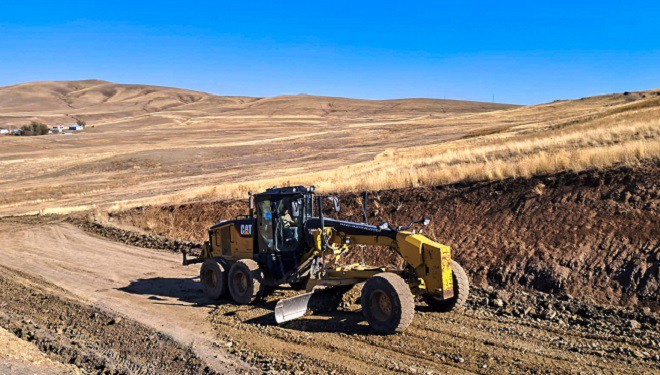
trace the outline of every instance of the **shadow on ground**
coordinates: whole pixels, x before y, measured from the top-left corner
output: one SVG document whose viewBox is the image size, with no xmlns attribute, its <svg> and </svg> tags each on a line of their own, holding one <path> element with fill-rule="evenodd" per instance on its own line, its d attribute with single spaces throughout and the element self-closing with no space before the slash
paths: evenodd
<svg viewBox="0 0 660 375">
<path fill-rule="evenodd" d="M 350 288 L 331 288 L 323 290 L 317 290 L 310 299 L 308 305 L 308 314 L 300 318 L 279 325 L 285 329 L 306 332 L 340 333 L 361 334 L 374 334 L 374 331 L 367 324 L 360 310 L 356 311 L 349 311 L 342 308 L 342 297 Z M 268 325 L 272 326 L 277 325 L 273 313 L 270 312 L 265 314 L 248 319 L 242 322 L 247 324 L 264 325 Z M 270 300 L 257 302 L 254 307 L 262 308 L 273 312 L 278 300 Z M 232 312 L 228 312 L 223 315 L 232 315 Z M 277 295 L 278 291 L 273 294 Z"/>
<path fill-rule="evenodd" d="M 368 325 L 360 311 L 333 311 L 304 317 L 284 323 L 280 326 L 285 329 L 299 331 L 303 332 L 356 334 L 361 335 L 372 335 L 376 332 Z M 266 314 L 263 316 L 251 319 L 244 322 L 250 324 L 270 324 L 275 325 L 274 314 Z"/>
<path fill-rule="evenodd" d="M 348 289 L 334 288 L 315 292 L 309 302 L 309 315 L 282 324 L 281 328 L 307 332 L 314 332 L 360 334 L 374 334 L 373 330 L 367 324 L 360 310 L 356 311 L 348 311 L 341 308 L 342 296 Z M 156 303 L 169 303 L 168 300 L 172 298 L 197 307 L 212 306 L 224 304 L 235 305 L 229 298 L 215 301 L 208 299 L 203 293 L 197 278 L 172 278 L 154 277 L 134 280 L 127 286 L 116 289 L 128 293 L 148 296 L 149 300 L 160 301 Z M 264 300 L 256 301 L 253 306 L 254 309 L 262 309 L 268 311 L 267 313 L 245 320 L 246 324 L 277 326 L 273 313 L 280 296 L 284 297 L 291 294 L 278 290 L 270 293 Z M 223 312 L 224 316 L 235 316 L 237 311 L 229 311 Z"/>
<path fill-rule="evenodd" d="M 156 277 L 154 278 L 138 279 L 131 282 L 128 286 L 117 288 L 117 290 L 131 294 L 148 295 L 150 300 L 161 301 L 166 304 L 167 298 L 174 298 L 184 303 L 192 304 L 197 307 L 207 306 L 211 306 L 222 303 L 229 303 L 229 300 L 223 300 L 213 301 L 207 298 L 203 293 L 197 278 L 170 278 Z"/>
</svg>

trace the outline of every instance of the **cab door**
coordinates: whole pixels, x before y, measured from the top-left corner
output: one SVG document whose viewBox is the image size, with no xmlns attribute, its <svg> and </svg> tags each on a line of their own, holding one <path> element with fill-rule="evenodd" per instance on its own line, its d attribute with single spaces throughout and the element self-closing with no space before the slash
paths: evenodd
<svg viewBox="0 0 660 375">
<path fill-rule="evenodd" d="M 278 252 L 295 252 L 300 247 L 301 237 L 303 227 L 304 205 L 302 196 L 289 196 L 273 202 L 274 215 L 275 243 Z"/>
<path fill-rule="evenodd" d="M 274 247 L 273 234 L 273 215 L 270 200 L 265 200 L 256 202 L 257 208 L 257 224 L 258 230 L 257 237 L 257 241 L 259 249 L 259 253 L 272 253 Z"/>
</svg>

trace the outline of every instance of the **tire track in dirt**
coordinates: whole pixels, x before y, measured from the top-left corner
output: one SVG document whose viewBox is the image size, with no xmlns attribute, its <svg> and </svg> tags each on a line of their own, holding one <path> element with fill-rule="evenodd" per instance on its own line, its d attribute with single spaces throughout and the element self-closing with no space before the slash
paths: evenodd
<svg viewBox="0 0 660 375">
<path fill-rule="evenodd" d="M 537 296 L 521 305 L 514 299 L 528 294 L 522 293 L 511 296 L 503 309 L 491 307 L 492 293 L 475 288 L 465 313 L 435 313 L 420 303 L 412 325 L 402 334 L 387 336 L 376 335 L 364 321 L 357 300 L 360 291 L 352 291 L 339 299 L 328 293 L 313 305 L 314 314 L 279 326 L 274 323 L 273 310 L 277 300 L 296 293 L 287 289 L 278 290 L 252 306 L 239 306 L 224 300 L 210 306 L 193 279 L 198 267 L 183 268 L 171 252 L 145 249 L 114 243 L 88 234 L 68 224 L 13 224 L 11 237 L 8 224 L 0 221 L 0 248 L 10 249 L 0 263 L 53 281 L 55 285 L 66 290 L 60 292 L 136 319 L 162 332 L 167 332 L 180 342 L 192 343 L 196 353 L 236 362 L 242 360 L 260 371 L 276 371 L 318 373 L 530 373 L 542 371 L 549 373 L 656 373 L 660 370 L 659 331 L 656 317 L 622 309 L 593 307 L 574 300 L 562 301 L 549 295 Z M 628 319 L 638 319 L 637 328 L 620 328 Z M 535 312 L 515 317 L 515 312 L 532 305 Z M 558 310 L 559 316 L 545 319 L 540 317 L 552 309 Z M 338 311 L 331 310 L 336 304 L 341 306 Z"/>
<path fill-rule="evenodd" d="M 188 348 L 184 348 L 169 337 L 140 324 L 103 311 L 54 294 L 55 288 L 34 278 L 24 279 L 25 275 L 0 267 L 0 286 L 4 292 L 0 298 L 0 325 L 14 334 L 14 339 L 25 340 L 24 345 L 40 350 L 53 359 L 74 366 L 60 367 L 74 373 L 80 368 L 88 373 L 122 374 L 126 373 L 201 374 L 216 374 Z M 23 373 L 32 372 L 28 363 Z M 35 365 L 34 370 L 41 369 Z M 58 370 L 55 366 L 52 371 Z"/>
<path fill-rule="evenodd" d="M 223 341 L 231 346 L 231 351 L 259 368 L 291 370 L 357 372 L 366 369 L 377 372 L 417 370 L 451 373 L 463 371 L 476 372 L 506 371 L 515 373 L 534 372 L 551 365 L 555 373 L 574 372 L 573 367 L 585 372 L 603 372 L 630 367 L 643 373 L 657 367 L 658 324 L 652 313 L 633 312 L 614 307 L 601 308 L 564 296 L 560 298 L 545 294 L 490 292 L 485 295 L 477 288 L 471 300 L 471 309 L 465 314 L 437 314 L 420 304 L 414 324 L 402 335 L 382 337 L 373 334 L 362 318 L 355 304 L 360 292 L 351 291 L 343 301 L 351 301 L 346 310 L 327 314 L 328 306 L 315 307 L 322 315 L 291 322 L 282 327 L 275 327 L 272 313 L 276 300 L 293 293 L 282 289 L 253 307 L 238 307 L 227 301 L 221 301 L 212 318 Z M 507 307 L 493 311 L 487 299 L 505 298 Z M 625 328 L 630 319 L 642 321 L 645 328 L 641 332 Z M 411 345 L 406 342 L 435 342 L 436 349 Z M 553 310 L 559 311 L 559 316 L 548 319 L 542 316 Z M 338 304 L 331 297 L 324 305 Z"/>
<path fill-rule="evenodd" d="M 212 307 L 199 295 L 196 284 L 192 279 L 196 276 L 197 270 L 182 267 L 178 256 L 170 252 L 138 248 L 109 241 L 89 234 L 71 225 L 46 220 L 46 223 L 25 223 L 0 221 L 0 246 L 3 250 L 0 265 L 55 285 L 53 292 L 60 294 L 65 290 L 69 298 L 74 297 L 85 305 L 93 305 L 99 308 L 136 321 L 172 337 L 183 346 L 190 346 L 199 357 L 219 372 L 247 371 L 248 367 L 220 348 L 215 347 L 215 336 L 207 318 Z M 132 281 L 141 282 L 142 288 L 131 289 Z"/>
<path fill-rule="evenodd" d="M 222 300 L 211 316 L 217 331 L 237 355 L 261 369 L 316 372 L 337 371 L 341 373 L 395 372 L 416 373 L 534 373 L 540 370 L 550 373 L 651 373 L 660 370 L 660 362 L 652 359 L 660 352 L 651 346 L 658 338 L 657 324 L 642 340 L 630 335 L 593 334 L 589 328 L 578 325 L 539 320 L 531 317 L 520 318 L 496 315 L 476 305 L 472 297 L 471 306 L 464 314 L 456 313 L 443 314 L 429 311 L 424 305 L 419 305 L 412 325 L 402 334 L 387 336 L 376 335 L 366 324 L 356 306 L 350 306 L 335 312 L 307 316 L 279 327 L 275 325 L 272 316 L 272 309 L 277 299 L 292 295 L 293 291 L 279 291 L 251 307 L 234 305 Z M 644 361 L 628 353 L 648 351 L 650 356 Z"/>
</svg>

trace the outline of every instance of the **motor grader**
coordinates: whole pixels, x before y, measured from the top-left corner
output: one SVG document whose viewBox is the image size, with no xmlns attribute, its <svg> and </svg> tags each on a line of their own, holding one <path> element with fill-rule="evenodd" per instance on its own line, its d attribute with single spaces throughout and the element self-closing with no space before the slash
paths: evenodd
<svg viewBox="0 0 660 375">
<path fill-rule="evenodd" d="M 404 227 L 391 227 L 387 222 L 376 226 L 367 224 L 367 194 L 363 198 L 364 223 L 350 222 L 324 217 L 324 201 L 338 212 L 340 208 L 337 197 L 316 194 L 313 187 L 296 186 L 267 189 L 264 193 L 249 195 L 249 213 L 212 226 L 198 258 L 190 258 L 184 253 L 183 265 L 202 263 L 200 274 L 201 285 L 205 295 L 211 299 L 219 299 L 228 295 L 238 304 L 249 304 L 263 296 L 265 291 L 286 284 L 297 290 L 307 290 L 302 295 L 278 301 L 275 311 L 276 322 L 280 323 L 303 316 L 311 296 L 318 287 L 348 286 L 364 283 L 360 298 L 363 314 L 370 326 L 377 332 L 387 334 L 403 331 L 412 321 L 415 309 L 414 296 L 421 296 L 433 310 L 448 311 L 463 307 L 469 292 L 468 280 L 465 272 L 459 264 L 451 259 L 450 247 L 435 242 L 421 234 L 422 230 L 415 227 L 428 225 L 429 219 L 416 220 Z M 352 251 L 364 250 L 364 246 L 380 246 L 396 253 L 403 259 L 404 266 L 396 269 L 382 266 L 366 266 L 364 262 L 343 266 L 337 261 Z"/>
</svg>

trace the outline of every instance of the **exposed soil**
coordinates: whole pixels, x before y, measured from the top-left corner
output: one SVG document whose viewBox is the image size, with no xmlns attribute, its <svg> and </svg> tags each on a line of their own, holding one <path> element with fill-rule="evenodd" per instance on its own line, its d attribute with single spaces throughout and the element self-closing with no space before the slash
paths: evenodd
<svg viewBox="0 0 660 375">
<path fill-rule="evenodd" d="M 106 238 L 129 245 L 152 249 L 164 249 L 178 253 L 185 251 L 190 254 L 197 255 L 201 249 L 201 244 L 189 241 L 182 241 L 158 235 L 140 233 L 102 224 L 84 219 L 80 217 L 62 217 L 67 221 L 89 232 L 94 233 Z"/>
<path fill-rule="evenodd" d="M 22 276 L 3 268 L 0 274 L 0 287 L 3 292 L 0 298 L 0 325 L 18 337 L 34 344 L 53 359 L 76 366 L 88 372 L 112 374 L 144 373 L 197 374 L 210 374 L 215 372 L 206 366 L 194 353 L 190 348 L 185 348 L 167 336 L 143 325 L 102 310 L 59 297 L 46 291 L 53 286 L 34 285 L 21 282 Z"/>
<path fill-rule="evenodd" d="M 418 301 L 413 323 L 404 333 L 388 336 L 377 335 L 366 323 L 360 310 L 359 286 L 340 294 L 331 289 L 314 295 L 311 314 L 281 326 L 274 324 L 273 310 L 277 300 L 297 293 L 287 289 L 279 290 L 252 306 L 238 306 L 226 300 L 211 304 L 203 295 L 197 281 L 190 276 L 198 268 L 182 267 L 175 261 L 178 255 L 171 250 L 160 251 L 119 244 L 86 233 L 70 225 L 47 219 L 19 219 L 9 225 L 3 222 L 0 244 L 6 252 L 0 262 L 9 268 L 28 271 L 30 276 L 0 267 L 0 286 L 4 292 L 0 301 L 0 324 L 26 340 L 30 340 L 54 359 L 75 364 L 90 371 L 189 373 L 212 372 L 203 364 L 215 355 L 227 365 L 221 372 L 251 371 L 243 362 L 262 372 L 347 373 L 582 373 L 655 373 L 660 371 L 660 327 L 655 312 L 616 307 L 604 307 L 566 296 L 560 298 L 551 294 L 474 288 L 464 313 L 436 313 Z M 139 237 L 157 246 L 156 237 Z M 44 284 L 41 276 L 55 285 Z M 132 238 L 127 234 L 113 238 Z M 94 308 L 85 303 L 90 298 Z"/>
<path fill-rule="evenodd" d="M 216 345 L 212 326 L 207 318 L 213 307 L 200 293 L 198 283 L 193 280 L 199 272 L 196 268 L 182 267 L 180 255 L 171 252 L 127 246 L 92 235 L 55 218 L 20 218 L 0 221 L 0 248 L 4 249 L 0 262 L 0 325 L 22 338 L 36 341 L 41 350 L 56 353 L 61 361 L 74 363 L 84 369 L 97 368 L 107 372 L 153 373 L 202 373 L 206 372 L 233 373 L 250 371 L 249 367 Z M 182 364 L 170 364 L 178 355 Z"/>
<path fill-rule="evenodd" d="M 6 330 L 0 327 L 0 374 L 7 374 L 55 375 L 74 374 L 79 374 L 83 372 L 80 369 L 72 365 L 65 365 L 50 359 L 34 345 L 15 336 Z"/>
<path fill-rule="evenodd" d="M 600 303 L 628 306 L 647 306 L 656 311 L 660 306 L 660 245 L 659 201 L 660 162 L 654 161 L 633 168 L 624 167 L 578 172 L 568 172 L 525 179 L 509 179 L 497 182 L 456 184 L 447 186 L 404 189 L 373 192 L 370 197 L 369 223 L 386 221 L 400 226 L 421 216 L 431 217 L 432 223 L 424 232 L 430 237 L 452 246 L 455 257 L 468 272 L 474 285 L 483 287 L 492 286 L 515 290 L 521 288 L 577 297 Z M 152 233 L 199 243 L 206 239 L 208 227 L 214 223 L 246 212 L 245 201 L 223 201 L 163 207 L 145 207 L 118 213 L 109 218 L 114 224 L 131 226 Z M 343 194 L 341 218 L 361 222 L 361 194 Z M 389 253 L 369 252 L 366 260 L 371 263 L 393 262 Z M 356 259 L 360 254 L 354 253 L 351 258 Z"/>
<path fill-rule="evenodd" d="M 293 295 L 292 291 L 279 291 L 253 306 L 237 306 L 225 301 L 212 314 L 212 320 L 224 346 L 244 360 L 265 371 L 293 371 L 307 373 L 414 373 L 651 373 L 660 371 L 658 319 L 652 314 L 634 312 L 620 308 L 604 308 L 573 300 L 559 300 L 551 295 L 542 293 L 518 294 L 514 299 L 506 292 L 477 289 L 470 298 L 467 310 L 463 313 L 435 313 L 420 303 L 412 325 L 403 333 L 391 336 L 376 335 L 366 323 L 359 308 L 359 286 L 342 298 L 332 298 L 329 291 L 313 302 L 314 314 L 279 326 L 275 325 L 272 311 L 278 299 Z"/>
</svg>

